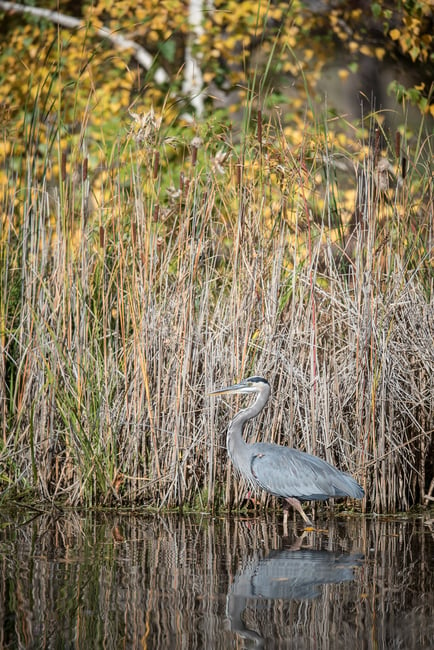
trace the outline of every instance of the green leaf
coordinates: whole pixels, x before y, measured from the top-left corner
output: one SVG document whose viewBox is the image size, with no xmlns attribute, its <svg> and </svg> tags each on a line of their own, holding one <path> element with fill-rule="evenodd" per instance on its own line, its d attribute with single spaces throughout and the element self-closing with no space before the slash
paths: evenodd
<svg viewBox="0 0 434 650">
<path fill-rule="evenodd" d="M 373 16 L 377 18 L 380 17 L 382 9 L 381 10 L 381 5 L 377 3 L 372 3 L 371 8 L 371 9 Z"/>
<path fill-rule="evenodd" d="M 169 63 L 173 63 L 175 59 L 176 45 L 174 40 L 167 40 L 160 44 L 159 45 L 159 50 L 162 55 Z"/>
</svg>

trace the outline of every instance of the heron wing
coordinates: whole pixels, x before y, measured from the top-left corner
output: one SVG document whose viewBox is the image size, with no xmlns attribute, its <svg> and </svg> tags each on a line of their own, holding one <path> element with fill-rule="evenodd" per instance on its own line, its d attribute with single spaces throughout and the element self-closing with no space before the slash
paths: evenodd
<svg viewBox="0 0 434 650">
<path fill-rule="evenodd" d="M 338 470 L 328 463 L 315 456 L 289 448 L 263 443 L 257 443 L 254 447 L 251 459 L 251 471 L 259 487 L 276 496 L 287 497 L 295 497 L 301 500 L 323 500 L 330 497 L 351 496 L 362 498 L 364 492 L 352 477 Z"/>
</svg>

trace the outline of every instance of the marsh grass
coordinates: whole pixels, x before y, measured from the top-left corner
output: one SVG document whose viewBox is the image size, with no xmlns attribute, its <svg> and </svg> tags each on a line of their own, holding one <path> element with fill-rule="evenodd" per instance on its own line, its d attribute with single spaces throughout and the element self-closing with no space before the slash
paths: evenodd
<svg viewBox="0 0 434 650">
<path fill-rule="evenodd" d="M 87 157 L 85 126 L 78 147 L 67 152 L 55 140 L 40 173 L 36 169 L 37 129 L 32 130 L 19 173 L 10 173 L 8 189 L 3 192 L 1 271 L 1 356 L 0 365 L 2 439 L 0 451 L 2 499 L 42 498 L 74 505 L 109 505 L 216 509 L 241 504 L 246 492 L 228 464 L 224 430 L 238 403 L 207 397 L 209 390 L 250 374 L 266 375 L 274 389 L 272 399 L 251 430 L 251 439 L 261 438 L 314 453 L 354 475 L 366 488 L 366 509 L 389 513 L 423 502 L 433 473 L 434 385 L 432 230 L 431 142 L 420 139 L 414 153 L 393 142 L 383 155 L 392 160 L 395 181 L 389 189 L 380 189 L 378 138 L 373 132 L 360 145 L 360 155 L 345 155 L 345 172 L 326 129 L 316 132 L 296 150 L 287 146 L 282 129 L 258 114 L 256 135 L 247 134 L 235 145 L 227 131 L 214 139 L 172 142 L 154 114 L 132 117 L 131 133 L 106 153 L 98 174 Z M 353 197 L 353 216 L 343 208 L 343 189 Z M 185 150 L 181 163 L 176 162 L 174 151 Z"/>
</svg>

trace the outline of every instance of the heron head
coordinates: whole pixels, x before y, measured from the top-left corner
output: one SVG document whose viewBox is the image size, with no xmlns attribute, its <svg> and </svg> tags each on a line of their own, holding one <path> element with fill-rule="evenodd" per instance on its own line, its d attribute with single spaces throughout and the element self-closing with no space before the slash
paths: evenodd
<svg viewBox="0 0 434 650">
<path fill-rule="evenodd" d="M 228 394 L 240 394 L 261 393 L 264 389 L 269 388 L 269 384 L 267 380 L 261 377 L 257 376 L 253 376 L 242 380 L 240 382 L 233 385 L 210 392 L 209 395 Z"/>
</svg>

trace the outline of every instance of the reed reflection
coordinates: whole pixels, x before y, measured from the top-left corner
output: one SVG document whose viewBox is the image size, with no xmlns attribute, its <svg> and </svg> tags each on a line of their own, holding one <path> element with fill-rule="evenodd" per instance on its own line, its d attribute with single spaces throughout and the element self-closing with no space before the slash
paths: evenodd
<svg viewBox="0 0 434 650">
<path fill-rule="evenodd" d="M 280 515 L 251 518 L 213 518 L 205 516 L 138 516 L 131 513 L 31 513 L 0 511 L 0 648 L 76 647 L 133 648 L 227 648 L 236 645 L 262 644 L 266 647 L 328 648 L 429 647 L 434 636 L 433 558 L 434 544 L 432 531 L 419 520 L 329 520 L 327 533 L 313 532 L 298 538 L 294 529 L 288 538 L 283 536 Z"/>
</svg>

